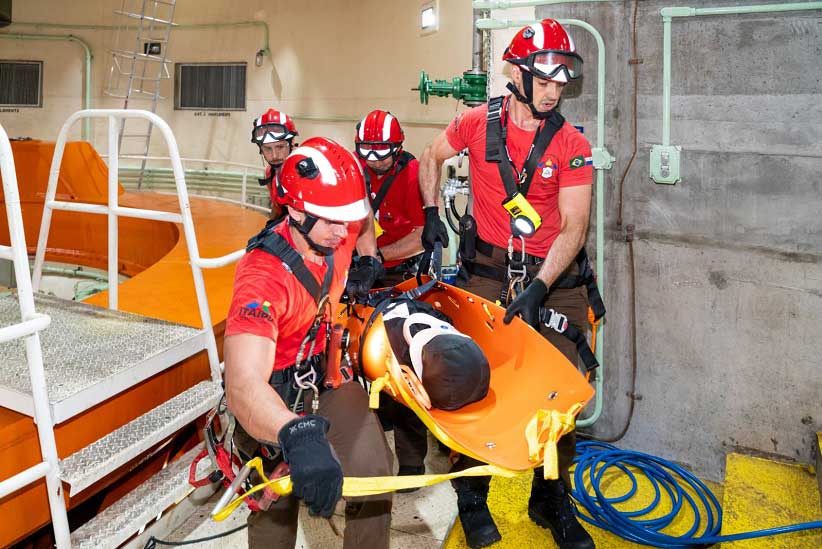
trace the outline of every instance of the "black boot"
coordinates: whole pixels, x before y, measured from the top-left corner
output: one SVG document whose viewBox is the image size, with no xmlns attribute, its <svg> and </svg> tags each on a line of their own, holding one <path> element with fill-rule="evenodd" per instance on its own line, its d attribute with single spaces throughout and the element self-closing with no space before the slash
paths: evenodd
<svg viewBox="0 0 822 549">
<path fill-rule="evenodd" d="M 533 480 L 531 494 L 529 499 L 528 514 L 532 521 L 541 527 L 550 529 L 554 539 L 560 549 L 594 549 L 595 545 L 591 537 L 576 518 L 573 505 L 563 479 L 547 480 L 542 478 L 542 469 L 537 469 Z"/>
<path fill-rule="evenodd" d="M 468 546 L 472 549 L 479 549 L 500 541 L 502 538 L 494 522 L 487 505 L 488 487 L 488 479 L 464 477 L 452 481 L 458 497 L 457 501 L 460 520 L 463 528 Z"/>
</svg>

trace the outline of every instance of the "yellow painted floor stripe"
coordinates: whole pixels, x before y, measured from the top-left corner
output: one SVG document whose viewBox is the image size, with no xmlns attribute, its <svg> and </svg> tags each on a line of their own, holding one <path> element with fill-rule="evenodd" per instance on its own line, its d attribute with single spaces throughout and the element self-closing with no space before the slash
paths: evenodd
<svg viewBox="0 0 822 549">
<path fill-rule="evenodd" d="M 529 519 L 527 513 L 527 506 L 531 485 L 531 472 L 512 478 L 501 478 L 495 477 L 492 481 L 489 496 L 489 507 L 503 538 L 498 544 L 490 546 L 494 549 L 514 548 L 519 549 L 543 549 L 556 547 L 549 530 L 540 528 Z M 622 539 L 608 532 L 583 523 L 595 542 L 598 549 L 617 549 L 646 547 Z M 631 486 L 630 480 L 623 475 L 609 472 L 600 483 L 600 488 L 607 496 L 614 497 L 625 493 Z M 639 481 L 637 494 L 629 501 L 617 507 L 624 510 L 636 510 L 645 507 L 653 501 L 655 493 L 650 484 L 643 479 Z M 468 546 L 458 518 L 443 544 L 443 549 L 466 549 Z M 686 532 L 693 522 L 693 513 L 689 510 L 682 513 L 666 531 L 673 536 Z M 663 500 L 655 511 L 644 518 L 654 518 L 669 511 L 670 503 L 664 495 Z M 722 486 L 715 483 L 706 483 L 713 491 L 718 500 L 722 502 Z"/>
<path fill-rule="evenodd" d="M 822 513 L 816 479 L 807 466 L 780 463 L 765 459 L 737 454 L 728 454 L 726 465 L 723 535 L 806 522 L 822 520 Z M 724 544 L 727 548 L 740 549 L 822 549 L 822 530 L 809 531 Z"/>
</svg>

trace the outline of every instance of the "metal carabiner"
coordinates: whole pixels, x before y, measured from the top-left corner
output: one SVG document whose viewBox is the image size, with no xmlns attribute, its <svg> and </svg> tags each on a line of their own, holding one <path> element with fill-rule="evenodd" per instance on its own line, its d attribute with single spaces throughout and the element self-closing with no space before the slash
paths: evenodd
<svg viewBox="0 0 822 549">
<path fill-rule="evenodd" d="M 520 240 L 521 245 L 519 261 L 514 259 L 515 251 L 513 244 L 514 235 L 511 235 L 508 240 L 507 255 L 507 275 L 509 280 L 518 279 L 524 282 L 526 280 L 527 274 L 525 263 L 526 256 L 525 247 L 525 237 L 521 235 L 517 236 Z M 514 267 L 515 263 L 519 267 Z"/>
</svg>

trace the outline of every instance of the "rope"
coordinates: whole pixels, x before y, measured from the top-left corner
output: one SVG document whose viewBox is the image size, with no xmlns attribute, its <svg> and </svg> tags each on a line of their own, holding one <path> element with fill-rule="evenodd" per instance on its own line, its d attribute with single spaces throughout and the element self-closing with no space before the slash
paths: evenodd
<svg viewBox="0 0 822 549">
<path fill-rule="evenodd" d="M 623 450 L 606 443 L 595 441 L 582 441 L 577 443 L 576 468 L 574 474 L 574 488 L 571 495 L 587 514 L 579 513 L 579 518 L 597 527 L 611 532 L 629 541 L 661 548 L 688 548 L 822 528 L 822 520 L 729 535 L 719 535 L 722 522 L 722 510 L 716 497 L 702 481 L 680 466 L 667 460 L 639 452 Z M 620 511 L 613 505 L 630 500 L 638 490 L 637 475 L 643 475 L 652 485 L 656 493 L 654 500 L 645 508 L 634 511 Z M 613 468 L 619 470 L 631 480 L 632 485 L 628 493 L 615 497 L 606 497 L 599 486 L 606 473 Z M 692 525 L 687 532 L 679 536 L 667 535 L 660 530 L 673 523 L 682 509 L 689 507 L 694 516 Z M 658 507 L 663 492 L 668 494 L 671 504 L 671 512 L 654 519 L 642 518 L 652 513 Z M 591 488 L 585 490 L 586 481 Z M 703 508 L 697 506 L 697 499 Z"/>
</svg>

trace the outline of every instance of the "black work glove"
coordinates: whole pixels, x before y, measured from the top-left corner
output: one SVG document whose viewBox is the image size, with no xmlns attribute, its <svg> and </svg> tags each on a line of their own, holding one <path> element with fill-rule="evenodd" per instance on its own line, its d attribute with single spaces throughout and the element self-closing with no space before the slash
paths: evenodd
<svg viewBox="0 0 822 549">
<path fill-rule="evenodd" d="M 421 242 L 425 251 L 433 251 L 436 241 L 442 242 L 443 247 L 447 247 L 449 243 L 449 236 L 445 225 L 439 215 L 437 206 L 424 207 L 425 219 L 425 223 L 421 237 Z"/>
<path fill-rule="evenodd" d="M 332 516 L 337 502 L 342 496 L 343 473 L 341 466 L 326 437 L 330 424 L 325 418 L 315 415 L 307 415 L 295 419 L 283 426 L 278 435 L 285 462 L 289 465 L 294 495 L 304 501 L 308 507 L 311 515 L 328 518 Z"/>
<path fill-rule="evenodd" d="M 548 290 L 544 282 L 536 277 L 527 287 L 523 292 L 521 292 L 507 308 L 503 321 L 505 324 L 509 324 L 515 315 L 519 314 L 522 319 L 536 329 L 539 330 L 539 310 L 544 300 Z"/>
<path fill-rule="evenodd" d="M 382 264 L 376 257 L 370 256 L 359 256 L 353 263 L 349 270 L 348 279 L 346 285 L 346 292 L 353 300 L 366 298 L 369 291 L 378 279 L 385 275 L 385 270 Z"/>
</svg>

